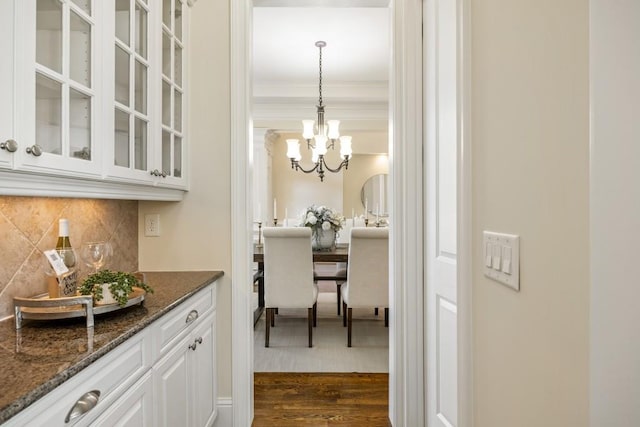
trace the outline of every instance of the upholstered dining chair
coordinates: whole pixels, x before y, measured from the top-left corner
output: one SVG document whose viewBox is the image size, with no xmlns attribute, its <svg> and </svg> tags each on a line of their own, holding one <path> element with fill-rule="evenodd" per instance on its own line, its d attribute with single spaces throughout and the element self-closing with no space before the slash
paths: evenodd
<svg viewBox="0 0 640 427">
<path fill-rule="evenodd" d="M 353 308 L 372 308 L 385 307 L 385 326 L 388 326 L 389 284 L 388 228 L 352 228 L 349 249 L 349 260 L 347 268 L 347 282 L 341 286 L 341 290 L 343 305 L 343 324 L 348 327 L 347 336 L 347 345 L 351 347 Z"/>
<path fill-rule="evenodd" d="M 314 281 L 311 235 L 311 229 L 307 227 L 267 227 L 263 229 L 264 243 L 264 276 L 266 316 L 265 347 L 269 347 L 269 341 L 270 327 L 274 325 L 275 311 L 279 308 L 307 308 L 308 328 L 308 346 L 312 348 L 312 326 L 316 326 L 318 288 Z"/>
</svg>

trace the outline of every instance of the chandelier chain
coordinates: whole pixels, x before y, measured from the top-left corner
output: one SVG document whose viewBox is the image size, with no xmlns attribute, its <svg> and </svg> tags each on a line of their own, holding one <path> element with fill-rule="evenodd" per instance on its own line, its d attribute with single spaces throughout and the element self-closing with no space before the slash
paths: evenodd
<svg viewBox="0 0 640 427">
<path fill-rule="evenodd" d="M 319 106 L 323 106 L 322 95 L 322 48 L 320 45 L 319 50 Z"/>
</svg>

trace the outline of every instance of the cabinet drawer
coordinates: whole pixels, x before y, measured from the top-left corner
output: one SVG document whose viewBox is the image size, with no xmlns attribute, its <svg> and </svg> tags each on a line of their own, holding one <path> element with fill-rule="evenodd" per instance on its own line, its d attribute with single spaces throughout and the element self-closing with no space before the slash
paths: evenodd
<svg viewBox="0 0 640 427">
<path fill-rule="evenodd" d="M 210 312 L 215 309 L 215 294 L 213 285 L 209 285 L 204 289 L 200 291 L 183 303 L 172 312 L 166 315 L 163 319 L 159 320 L 157 325 L 154 325 L 154 360 L 164 355 L 171 346 L 172 341 L 179 339 L 185 333 L 191 329 L 201 319 Z"/>
<path fill-rule="evenodd" d="M 92 364 L 9 421 L 8 426 L 83 426 L 88 424 L 113 403 L 115 399 L 140 378 L 150 365 L 150 339 L 149 334 L 143 331 Z M 99 397 L 96 405 L 86 413 L 68 422 L 65 419 L 76 402 L 87 393 L 98 390 Z"/>
</svg>

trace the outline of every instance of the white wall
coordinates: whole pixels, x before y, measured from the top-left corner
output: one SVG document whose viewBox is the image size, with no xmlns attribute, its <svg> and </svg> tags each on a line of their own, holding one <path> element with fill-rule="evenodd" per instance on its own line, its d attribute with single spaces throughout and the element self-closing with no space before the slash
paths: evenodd
<svg viewBox="0 0 640 427">
<path fill-rule="evenodd" d="M 475 0 L 471 2 L 472 54 L 472 163 L 473 260 L 474 410 L 475 427 L 583 427 L 588 425 L 589 281 L 589 216 L 588 5 L 588 0 Z M 484 229 L 521 235 L 521 289 L 519 293 L 484 277 L 481 237 Z"/>
<path fill-rule="evenodd" d="M 231 398 L 231 279 L 230 158 L 230 131 L 229 16 L 229 1 L 199 1 L 192 7 L 189 82 L 191 86 L 189 109 L 189 159 L 190 189 L 181 203 L 139 202 L 139 265 L 141 270 L 224 270 L 225 276 L 218 281 L 217 318 L 218 394 L 220 398 Z M 161 237 L 143 237 L 143 220 L 145 213 L 160 213 Z"/>
<path fill-rule="evenodd" d="M 633 0 L 591 0 L 590 34 L 591 110 L 591 184 L 590 188 L 591 238 L 591 305 L 590 414 L 592 427 L 622 427 L 640 424 L 640 312 L 638 308 L 640 293 L 637 271 L 639 249 L 640 213 L 640 34 L 637 29 L 640 18 L 640 2 Z"/>
</svg>

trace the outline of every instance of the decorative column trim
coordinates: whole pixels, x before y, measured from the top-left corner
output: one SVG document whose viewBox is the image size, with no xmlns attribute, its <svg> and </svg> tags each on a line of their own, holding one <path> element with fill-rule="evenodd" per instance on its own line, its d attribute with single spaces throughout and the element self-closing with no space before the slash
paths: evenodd
<svg viewBox="0 0 640 427">
<path fill-rule="evenodd" d="M 276 141 L 280 138 L 280 134 L 270 129 L 268 130 L 267 130 L 265 134 L 264 143 L 265 149 L 270 157 L 272 157 L 273 149 L 273 147 Z"/>
</svg>

